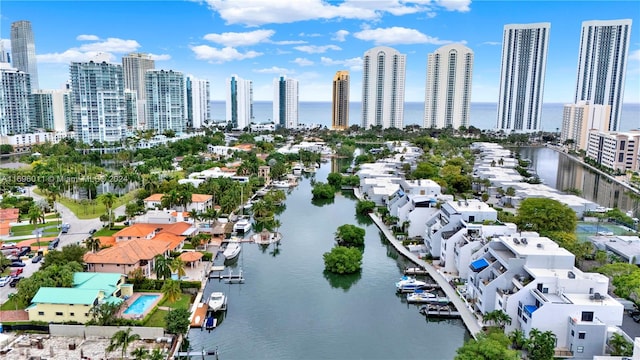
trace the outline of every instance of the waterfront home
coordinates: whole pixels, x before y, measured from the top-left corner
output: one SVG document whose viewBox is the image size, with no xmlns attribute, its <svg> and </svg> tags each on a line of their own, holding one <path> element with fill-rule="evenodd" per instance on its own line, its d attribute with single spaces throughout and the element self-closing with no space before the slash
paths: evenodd
<svg viewBox="0 0 640 360">
<path fill-rule="evenodd" d="M 495 238 L 488 242 L 478 251 L 469 265 L 470 270 L 465 296 L 475 310 L 482 314 L 496 310 L 502 310 L 511 317 L 513 323 L 506 325 L 505 332 L 521 329 L 527 336 L 533 328 L 554 333 L 557 337 L 556 348 L 557 353 L 569 354 L 575 359 L 592 359 L 594 355 L 602 355 L 605 350 L 609 327 L 622 325 L 624 306 L 607 294 L 609 281 L 605 275 L 594 273 L 585 273 L 574 267 L 575 256 L 551 240 L 534 233 L 521 233 L 516 236 L 503 236 Z"/>
<path fill-rule="evenodd" d="M 598 204 L 575 195 L 563 193 L 549 186 L 542 184 L 531 184 L 524 182 L 514 182 L 512 183 L 506 182 L 502 184 L 505 189 L 510 187 L 515 190 L 515 196 L 502 196 L 500 202 L 504 205 L 508 204 L 514 207 L 518 207 L 521 201 L 528 198 L 546 198 L 555 200 L 571 208 L 576 214 L 577 218 L 582 218 L 585 212 L 593 211 L 598 208 Z"/>
<path fill-rule="evenodd" d="M 186 207 L 185 212 L 194 211 L 203 212 L 209 209 L 213 206 L 213 199 L 212 195 L 204 194 L 191 194 L 191 201 Z M 157 209 L 162 208 L 162 200 L 165 194 L 157 193 L 151 195 L 143 200 L 146 209 Z"/>
<path fill-rule="evenodd" d="M 437 202 L 436 198 L 430 196 L 406 194 L 400 188 L 387 200 L 387 205 L 390 215 L 395 217 L 399 220 L 396 225 L 403 227 L 408 223 L 405 230 L 409 238 L 421 237 L 424 233 L 426 226 L 424 219 L 428 218 L 434 213 L 438 211 L 436 206 Z"/>
<path fill-rule="evenodd" d="M 226 178 L 230 178 L 236 175 L 236 170 L 234 169 L 214 167 L 213 168 L 205 170 L 198 172 L 194 172 L 188 175 L 188 178 L 179 180 L 178 183 L 183 184 L 189 183 L 197 187 L 208 179 L 211 178 L 219 178 L 223 177 Z"/>
<path fill-rule="evenodd" d="M 177 222 L 175 223 L 166 224 L 148 223 L 136 223 L 117 232 L 113 235 L 117 242 L 121 242 L 138 239 L 151 240 L 156 239 L 159 234 L 168 233 L 176 237 L 172 239 L 172 251 L 178 251 L 182 244 L 186 236 L 192 236 L 197 234 L 197 228 L 192 225 L 192 224 L 184 222 Z"/>
<path fill-rule="evenodd" d="M 278 153 L 285 154 L 298 154 L 300 150 L 303 150 L 311 152 L 318 153 L 325 155 L 330 155 L 334 152 L 325 143 L 320 141 L 316 142 L 311 142 L 303 141 L 297 144 L 288 144 L 276 150 Z"/>
<path fill-rule="evenodd" d="M 95 253 L 86 253 L 83 259 L 87 267 L 87 272 L 104 273 L 117 273 L 127 275 L 134 270 L 141 269 L 146 277 L 150 277 L 154 266 L 154 258 L 158 255 L 168 255 L 172 249 L 172 245 L 171 241 L 158 239 L 154 240 L 136 239 L 123 242 L 117 243 L 110 247 L 101 250 Z"/>
<path fill-rule="evenodd" d="M 133 292 L 133 287 L 125 284 L 126 278 L 123 274 L 115 273 L 74 273 L 72 288 L 41 287 L 33 298 L 30 305 L 26 310 L 29 315 L 29 320 L 50 323 L 75 322 L 83 324 L 92 319 L 90 313 L 93 306 L 103 303 L 121 303 L 124 296 L 131 296 Z"/>
</svg>

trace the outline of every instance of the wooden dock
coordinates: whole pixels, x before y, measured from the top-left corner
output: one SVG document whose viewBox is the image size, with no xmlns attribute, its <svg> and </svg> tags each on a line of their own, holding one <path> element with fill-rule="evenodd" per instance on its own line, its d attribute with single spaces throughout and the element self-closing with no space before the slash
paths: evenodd
<svg viewBox="0 0 640 360">
<path fill-rule="evenodd" d="M 430 306 L 424 306 L 420 308 L 419 312 L 429 318 L 461 318 L 461 314 L 457 311 L 448 306 L 443 306 L 434 305 Z"/>
<path fill-rule="evenodd" d="M 206 316 L 208 311 L 208 305 L 205 303 L 199 303 L 195 309 L 195 310 L 192 315 L 191 323 L 190 327 L 195 328 L 201 328 L 206 320 Z"/>
</svg>

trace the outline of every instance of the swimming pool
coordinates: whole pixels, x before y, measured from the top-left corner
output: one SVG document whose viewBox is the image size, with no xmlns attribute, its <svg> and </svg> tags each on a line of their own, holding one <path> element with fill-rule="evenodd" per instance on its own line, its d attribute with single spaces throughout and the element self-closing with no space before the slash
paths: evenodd
<svg viewBox="0 0 640 360">
<path fill-rule="evenodd" d="M 141 315 L 147 312 L 152 305 L 156 302 L 160 295 L 141 295 L 125 310 L 123 314 L 128 315 Z"/>
</svg>

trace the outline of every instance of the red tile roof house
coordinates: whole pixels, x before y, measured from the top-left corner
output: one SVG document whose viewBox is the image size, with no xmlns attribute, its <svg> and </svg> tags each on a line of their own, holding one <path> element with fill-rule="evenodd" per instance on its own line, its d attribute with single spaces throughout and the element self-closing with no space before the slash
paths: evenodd
<svg viewBox="0 0 640 360">
<path fill-rule="evenodd" d="M 181 222 L 170 224 L 147 224 L 141 223 L 135 224 L 114 234 L 115 245 L 95 253 L 87 253 L 84 258 L 88 272 L 115 272 L 123 274 L 127 274 L 141 267 L 145 276 L 150 277 L 153 269 L 155 256 L 163 254 L 167 256 L 170 251 L 180 251 L 187 235 L 194 235 L 198 232 L 190 223 Z"/>
<path fill-rule="evenodd" d="M 192 194 L 191 198 L 191 202 L 186 207 L 186 212 L 196 210 L 200 212 L 204 212 L 208 209 L 213 207 L 213 196 L 205 194 Z M 164 194 L 157 193 L 151 195 L 143 200 L 146 209 L 162 209 L 162 198 Z"/>
</svg>

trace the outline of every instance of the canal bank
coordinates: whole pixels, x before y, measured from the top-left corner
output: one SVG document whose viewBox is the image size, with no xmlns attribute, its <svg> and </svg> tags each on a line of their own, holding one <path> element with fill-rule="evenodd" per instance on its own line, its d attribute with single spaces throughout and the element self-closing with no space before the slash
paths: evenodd
<svg viewBox="0 0 640 360">
<path fill-rule="evenodd" d="M 457 319 L 427 319 L 419 313 L 419 306 L 406 303 L 406 297 L 396 294 L 394 283 L 399 280 L 405 267 L 412 264 L 398 253 L 376 226 L 366 218 L 356 217 L 354 195 L 338 193 L 332 202 L 322 203 L 311 201 L 311 180 L 325 183 L 332 164 L 322 164 L 314 177 L 302 178 L 298 186 L 288 193 L 284 211 L 278 217 L 282 224 L 278 231 L 284 235 L 279 247 L 245 243 L 236 263 L 228 265 L 236 274 L 242 268 L 245 279 L 245 284 L 227 284 L 222 281 L 210 280 L 205 284 L 204 298 L 214 291 L 221 291 L 228 295 L 228 311 L 218 319 L 218 327 L 210 332 L 193 329 L 187 334 L 193 351 L 219 349 L 221 359 L 351 359 L 356 358 L 379 359 L 454 359 L 456 350 L 470 337 L 463 322 Z M 366 230 L 362 272 L 353 275 L 341 276 L 325 273 L 322 255 L 335 245 L 334 234 L 337 227 L 346 223 L 354 224 Z"/>
</svg>

